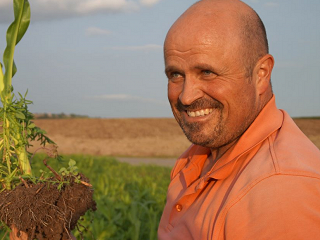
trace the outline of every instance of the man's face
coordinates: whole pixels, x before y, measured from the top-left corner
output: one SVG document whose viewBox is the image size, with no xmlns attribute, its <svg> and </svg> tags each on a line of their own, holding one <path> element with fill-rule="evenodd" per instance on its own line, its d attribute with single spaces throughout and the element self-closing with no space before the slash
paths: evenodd
<svg viewBox="0 0 320 240">
<path fill-rule="evenodd" d="M 219 34 L 219 31 L 204 29 L 204 31 L 189 31 L 185 27 L 182 31 L 175 29 L 170 32 L 167 37 L 164 50 L 166 74 L 168 78 L 168 96 L 174 116 L 188 138 L 192 143 L 211 148 L 218 148 L 232 142 L 239 137 L 250 125 L 256 117 L 259 112 L 259 104 L 255 81 L 246 71 L 242 57 L 241 50 L 241 41 L 232 35 L 232 31 L 227 34 Z"/>
</svg>

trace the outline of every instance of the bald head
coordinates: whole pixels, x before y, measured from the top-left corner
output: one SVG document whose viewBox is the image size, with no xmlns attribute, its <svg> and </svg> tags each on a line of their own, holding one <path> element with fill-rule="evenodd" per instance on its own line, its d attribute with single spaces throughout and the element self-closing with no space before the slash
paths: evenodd
<svg viewBox="0 0 320 240">
<path fill-rule="evenodd" d="M 173 25 L 169 31 L 165 43 L 165 51 L 166 49 L 166 43 L 169 39 L 177 42 L 182 41 L 193 41 L 197 38 L 207 39 L 210 43 L 215 42 L 219 45 L 221 38 L 223 43 L 232 42 L 231 44 L 234 52 L 238 53 L 238 58 L 241 62 L 249 75 L 252 71 L 258 59 L 267 54 L 268 52 L 268 44 L 265 27 L 257 13 L 250 7 L 239 0 L 201 0 L 193 5 L 186 11 L 181 16 Z"/>
<path fill-rule="evenodd" d="M 264 27 L 256 13 L 244 3 L 238 0 L 202 0 L 192 6 L 176 21 L 167 34 L 164 46 L 165 70 L 168 80 L 168 98 L 175 117 L 188 138 L 193 143 L 216 150 L 229 145 L 241 136 L 251 124 L 272 96 L 270 79 L 274 61 L 268 50 Z"/>
<path fill-rule="evenodd" d="M 244 55 L 244 60 L 246 60 L 245 64 L 247 68 L 248 73 L 251 73 L 256 63 L 260 58 L 269 53 L 269 49 L 266 31 L 265 27 L 262 21 L 258 15 L 253 9 L 249 8 L 250 10 L 248 14 L 240 15 L 241 35 L 240 35 L 242 39 L 243 43 Z"/>
</svg>

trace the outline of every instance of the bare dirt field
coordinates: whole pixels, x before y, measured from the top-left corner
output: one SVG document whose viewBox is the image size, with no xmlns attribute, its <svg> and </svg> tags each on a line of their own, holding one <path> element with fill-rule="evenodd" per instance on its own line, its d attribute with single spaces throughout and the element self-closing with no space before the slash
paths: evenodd
<svg viewBox="0 0 320 240">
<path fill-rule="evenodd" d="M 143 119 L 92 119 L 87 118 L 83 119 L 37 119 L 34 121 L 37 126 L 47 131 L 48 136 L 58 144 L 58 149 L 60 154 L 78 154 L 101 155 L 125 157 L 142 157 L 146 158 L 155 157 L 176 158 L 190 145 L 189 141 L 186 139 L 182 131 L 174 119 L 167 118 Z M 314 143 L 320 149 L 320 119 L 295 119 L 295 121 L 301 129 Z"/>
<path fill-rule="evenodd" d="M 34 121 L 37 126 L 47 131 L 48 136 L 57 143 L 59 153 L 69 154 L 74 153 L 96 155 L 123 156 L 138 157 L 178 157 L 190 144 L 183 134 L 182 131 L 174 119 L 90 119 L 37 119 Z"/>
</svg>

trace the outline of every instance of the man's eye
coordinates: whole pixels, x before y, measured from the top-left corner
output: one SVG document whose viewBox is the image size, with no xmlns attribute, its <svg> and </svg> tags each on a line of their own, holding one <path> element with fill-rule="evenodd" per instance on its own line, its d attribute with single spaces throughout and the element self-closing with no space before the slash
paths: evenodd
<svg viewBox="0 0 320 240">
<path fill-rule="evenodd" d="M 171 76 L 171 78 L 177 78 L 181 77 L 181 74 L 177 72 L 174 72 L 170 74 Z"/>
<path fill-rule="evenodd" d="M 166 75 L 168 76 L 168 80 L 172 82 L 176 82 L 176 83 L 180 82 L 184 80 L 184 75 L 182 73 L 178 72 L 170 72 Z"/>
<path fill-rule="evenodd" d="M 209 75 L 213 74 L 213 72 L 209 70 L 204 70 L 202 71 L 204 75 Z"/>
</svg>

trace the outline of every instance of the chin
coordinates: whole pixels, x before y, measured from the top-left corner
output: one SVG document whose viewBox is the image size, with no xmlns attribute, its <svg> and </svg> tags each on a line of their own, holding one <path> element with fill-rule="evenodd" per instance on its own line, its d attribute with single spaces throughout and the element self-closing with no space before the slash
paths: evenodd
<svg viewBox="0 0 320 240">
<path fill-rule="evenodd" d="M 216 140 L 217 138 L 218 137 L 213 134 L 211 135 L 210 136 L 204 133 L 198 133 L 200 132 L 194 133 L 195 132 L 186 131 L 184 128 L 183 130 L 184 132 L 189 141 L 196 145 L 199 145 L 203 147 L 207 147 L 210 148 L 215 147 L 216 144 L 217 146 L 217 142 Z"/>
</svg>

